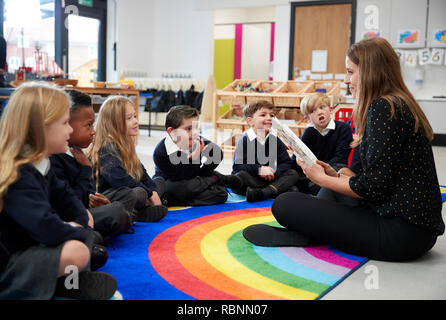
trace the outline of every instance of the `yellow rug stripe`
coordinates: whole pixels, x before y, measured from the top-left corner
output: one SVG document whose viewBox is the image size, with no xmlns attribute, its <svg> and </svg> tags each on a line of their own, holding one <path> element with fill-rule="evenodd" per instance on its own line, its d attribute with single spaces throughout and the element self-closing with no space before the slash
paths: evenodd
<svg viewBox="0 0 446 320">
<path fill-rule="evenodd" d="M 270 216 L 265 217 L 257 217 L 235 222 L 216 229 L 204 237 L 201 243 L 201 251 L 204 258 L 215 268 L 229 277 L 246 285 L 271 294 L 294 300 L 315 299 L 318 294 L 289 286 L 263 276 L 249 269 L 235 259 L 233 257 L 228 250 L 227 245 L 228 240 L 233 234 L 250 225 L 269 222 L 274 219 Z"/>
</svg>

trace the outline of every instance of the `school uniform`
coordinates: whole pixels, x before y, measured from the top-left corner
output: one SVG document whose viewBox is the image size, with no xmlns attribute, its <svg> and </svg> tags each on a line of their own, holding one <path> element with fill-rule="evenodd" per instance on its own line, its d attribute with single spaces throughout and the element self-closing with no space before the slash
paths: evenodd
<svg viewBox="0 0 446 320">
<path fill-rule="evenodd" d="M 236 174 L 243 179 L 243 187 L 233 191 L 240 194 L 245 195 L 248 187 L 257 188 L 262 188 L 271 185 L 275 187 L 279 194 L 288 191 L 298 181 L 298 175 L 296 171 L 292 169 L 292 163 L 286 147 L 283 142 L 279 139 L 274 134 L 270 133 L 263 139 L 257 136 L 253 128 L 250 128 L 242 137 L 238 142 L 235 150 L 233 168 L 232 174 Z M 262 166 L 268 166 L 274 169 L 275 180 L 268 181 L 260 177 L 259 173 Z"/>
<path fill-rule="evenodd" d="M 351 127 L 344 122 L 331 119 L 331 120 L 325 129 L 320 132 L 313 124 L 309 124 L 302 135 L 301 139 L 314 154 L 318 160 L 328 163 L 333 167 L 338 166 L 342 167 L 348 165 L 348 159 L 351 149 L 350 145 L 353 140 L 352 131 Z M 293 160 L 295 160 L 295 156 L 293 156 Z"/>
<path fill-rule="evenodd" d="M 228 193 L 225 187 L 220 184 L 222 175 L 215 170 L 223 158 L 223 154 L 220 148 L 214 143 L 202 137 L 200 137 L 208 148 L 201 153 L 199 160 L 188 159 L 189 151 L 182 150 L 176 145 L 167 133 L 167 136 L 158 143 L 153 154 L 153 158 L 155 165 L 155 173 L 154 177 L 163 177 L 166 182 L 166 199 L 170 205 L 183 205 L 194 206 L 218 204 L 226 202 Z"/>
<path fill-rule="evenodd" d="M 50 299 L 54 294 L 57 278 L 61 251 L 65 242 L 71 240 L 87 241 L 89 237 L 88 222 L 88 215 L 84 206 L 71 189 L 66 183 L 58 179 L 50 168 L 50 161 L 46 158 L 36 165 L 24 164 L 19 167 L 18 180 L 9 186 L 7 194 L 3 197 L 3 209 L 0 215 L 0 231 L 4 254 L 8 255 L 7 264 L 3 266 L 0 276 L 0 299 Z M 75 227 L 67 223 L 73 221 L 85 227 Z"/>
<path fill-rule="evenodd" d="M 124 233 L 132 226 L 132 213 L 136 200 L 134 195 L 130 188 L 122 187 L 115 189 L 106 189 L 103 193 L 112 203 L 93 208 L 89 208 L 89 194 L 95 194 L 95 190 L 92 179 L 92 168 L 89 166 L 80 165 L 68 149 L 67 152 L 62 154 L 51 155 L 50 159 L 53 170 L 58 178 L 65 181 L 73 190 L 77 196 L 89 210 L 93 216 L 95 228 L 105 239 L 111 237 Z"/>
</svg>

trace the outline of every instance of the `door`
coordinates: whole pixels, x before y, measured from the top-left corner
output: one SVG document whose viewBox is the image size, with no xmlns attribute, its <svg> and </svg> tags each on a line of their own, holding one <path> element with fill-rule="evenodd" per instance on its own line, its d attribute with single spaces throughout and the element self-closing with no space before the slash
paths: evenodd
<svg viewBox="0 0 446 320">
<path fill-rule="evenodd" d="M 356 8 L 354 0 L 352 1 L 322 1 L 318 4 L 296 3 L 292 3 L 291 26 L 292 29 L 290 51 L 290 62 L 289 79 L 295 79 L 299 74 L 299 70 L 312 70 L 313 57 L 316 57 L 316 53 L 323 52 L 323 66 L 326 61 L 325 73 L 345 73 L 345 55 L 354 38 L 354 20 Z"/>
<path fill-rule="evenodd" d="M 69 79 L 74 79 L 78 80 L 78 86 L 85 87 L 93 86 L 93 83 L 98 80 L 98 66 L 99 58 L 98 54 L 99 42 L 100 20 L 98 19 L 74 15 L 68 15 L 68 73 Z"/>
<path fill-rule="evenodd" d="M 70 79 L 75 79 L 79 80 L 78 86 L 93 86 L 93 81 L 106 81 L 106 30 L 107 0 L 92 0 L 88 1 L 70 0 L 56 0 L 56 60 Z"/>
</svg>

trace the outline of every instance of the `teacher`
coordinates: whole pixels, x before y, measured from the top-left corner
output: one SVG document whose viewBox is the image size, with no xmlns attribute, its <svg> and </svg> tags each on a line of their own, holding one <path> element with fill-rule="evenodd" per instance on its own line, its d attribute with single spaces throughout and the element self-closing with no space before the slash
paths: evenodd
<svg viewBox="0 0 446 320">
<path fill-rule="evenodd" d="M 262 238 L 262 242 L 277 245 L 309 245 L 313 243 L 326 243 L 346 252 L 376 260 L 393 261 L 404 261 L 416 259 L 432 248 L 438 236 L 444 233 L 445 226 L 441 216 L 442 202 L 431 144 L 433 131 L 425 115 L 404 83 L 398 56 L 388 42 L 382 38 L 373 38 L 353 44 L 347 53 L 346 62 L 347 75 L 344 82 L 348 85 L 357 106 L 354 112 L 354 121 L 356 128 L 356 137 L 351 147 L 359 148 L 360 169 L 357 174 L 350 170 L 336 171 L 327 164 L 319 161 L 311 166 L 298 161 L 306 176 L 321 187 L 346 196 L 359 199 L 358 205 L 353 206 L 344 202 L 330 201 L 297 192 L 285 193 L 276 198 L 271 208 L 276 220 L 287 229 L 264 226 L 252 226 L 245 229 L 245 238 L 250 239 Z"/>
</svg>

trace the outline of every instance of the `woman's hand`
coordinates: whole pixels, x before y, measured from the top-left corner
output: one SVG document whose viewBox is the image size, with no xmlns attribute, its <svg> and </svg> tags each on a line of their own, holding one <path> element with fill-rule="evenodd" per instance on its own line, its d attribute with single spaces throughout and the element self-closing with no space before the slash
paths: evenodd
<svg viewBox="0 0 446 320">
<path fill-rule="evenodd" d="M 311 166 L 307 165 L 304 161 L 298 160 L 297 159 L 297 164 L 301 167 L 306 177 L 316 184 L 322 187 L 322 183 L 327 176 L 328 176 L 325 171 L 324 167 L 318 163 L 317 162 Z M 337 172 L 336 175 L 337 177 Z"/>
<path fill-rule="evenodd" d="M 322 161 L 318 160 L 316 160 L 316 164 L 317 163 L 323 167 L 325 172 L 328 176 L 337 177 L 338 177 L 338 174 L 335 169 L 334 169 L 328 164 Z"/>
<path fill-rule="evenodd" d="M 273 181 L 275 177 L 275 173 L 273 169 L 271 167 L 267 166 L 261 166 L 259 174 L 260 177 L 268 181 Z"/>
<path fill-rule="evenodd" d="M 342 168 L 338 171 L 340 175 L 344 175 L 350 177 L 355 176 L 356 174 L 356 173 L 352 171 L 352 170 L 346 167 L 344 168 Z"/>
</svg>

